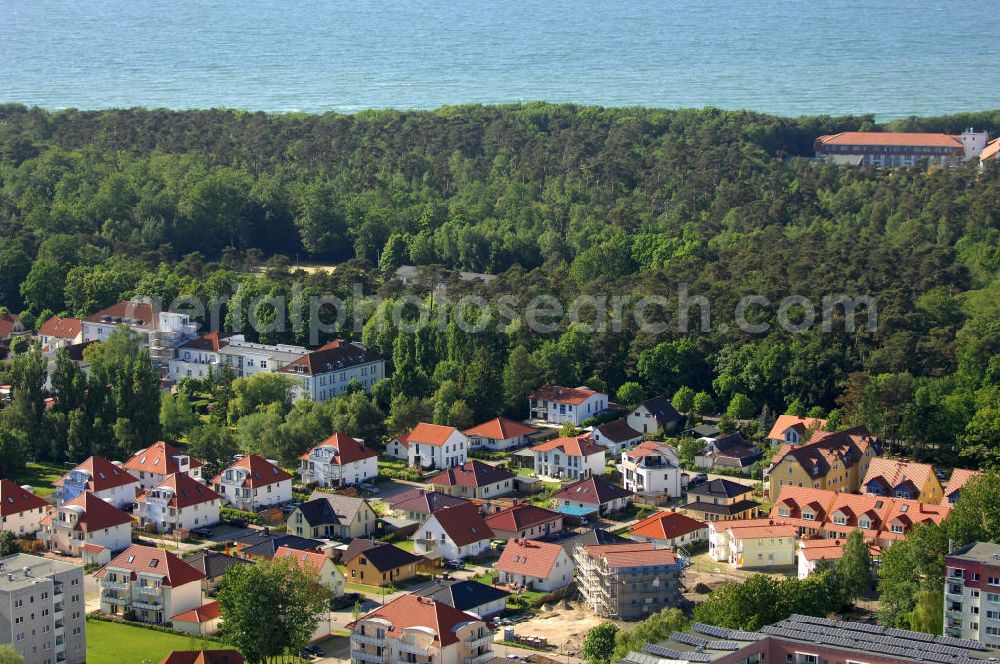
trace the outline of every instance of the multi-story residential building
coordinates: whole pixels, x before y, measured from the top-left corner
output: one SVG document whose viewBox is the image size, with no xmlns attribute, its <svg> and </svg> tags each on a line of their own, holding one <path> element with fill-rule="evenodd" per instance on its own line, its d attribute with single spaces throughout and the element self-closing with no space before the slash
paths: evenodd
<svg viewBox="0 0 1000 664">
<path fill-rule="evenodd" d="M 860 426 L 836 432 L 814 431 L 806 442 L 798 444 L 784 443 L 765 472 L 765 487 L 770 497 L 778 497 L 783 486 L 794 486 L 853 492 L 859 491 L 871 460 L 881 454 L 881 442 L 870 434 L 865 426 Z"/>
<path fill-rule="evenodd" d="M 721 478 L 712 480 L 688 489 L 689 502 L 680 508 L 691 517 L 707 522 L 756 518 L 761 505 L 753 499 L 753 487 L 730 480 Z"/>
<path fill-rule="evenodd" d="M 814 147 L 815 158 L 843 165 L 891 167 L 913 167 L 925 160 L 928 164 L 951 165 L 979 157 L 987 144 L 989 133 L 985 131 L 977 132 L 970 128 L 957 135 L 934 133 L 876 132 L 861 132 L 853 131 L 821 136 L 816 139 Z"/>
<path fill-rule="evenodd" d="M 205 378 L 211 374 L 218 375 L 221 364 L 221 351 L 229 342 L 230 338 L 222 335 L 218 332 L 211 332 L 185 342 L 176 349 L 176 356 L 168 360 L 168 377 L 175 382 L 185 378 Z M 242 335 L 238 335 L 236 338 L 243 339 Z"/>
<path fill-rule="evenodd" d="M 292 501 L 292 477 L 275 463 L 254 454 L 250 454 L 235 462 L 211 480 L 211 484 L 226 504 L 245 511 L 256 511 L 261 508 L 286 503 Z"/>
<path fill-rule="evenodd" d="M 585 420 L 608 409 L 608 395 L 583 386 L 574 388 L 546 385 L 528 394 L 530 419 L 559 425 L 567 422 L 580 427 Z"/>
<path fill-rule="evenodd" d="M 203 575 L 176 555 L 161 549 L 138 545 L 132 545 L 95 574 L 100 584 L 100 611 L 108 615 L 127 618 L 155 624 L 169 623 L 172 616 L 202 606 L 201 582 Z"/>
<path fill-rule="evenodd" d="M 628 425 L 633 429 L 645 435 L 654 434 L 658 432 L 672 432 L 683 419 L 665 395 L 659 395 L 642 402 L 632 410 L 626 418 Z"/>
<path fill-rule="evenodd" d="M 8 479 L 0 479 L 0 532 L 10 532 L 20 538 L 32 536 L 41 529 L 41 523 L 49 508 L 49 504 L 43 499 L 37 496 L 27 487 L 20 486 Z"/>
<path fill-rule="evenodd" d="M 91 493 L 117 508 L 131 507 L 141 486 L 139 480 L 120 466 L 100 456 L 91 456 L 54 482 L 55 489 L 54 498 L 58 506 L 86 492 Z"/>
<path fill-rule="evenodd" d="M 365 444 L 363 440 L 352 437 L 345 433 L 337 432 L 300 456 L 300 473 L 303 484 L 315 483 L 322 487 L 334 487 L 342 485 L 356 485 L 375 478 L 378 474 L 378 452 Z"/>
<path fill-rule="evenodd" d="M 247 341 L 242 334 L 228 337 L 225 345 L 220 345 L 220 349 L 214 353 L 218 355 L 220 365 L 228 366 L 232 371 L 234 376 L 239 378 L 248 377 L 257 373 L 265 373 L 278 371 L 290 363 L 303 357 L 308 351 L 306 347 L 282 344 L 272 345 Z"/>
<path fill-rule="evenodd" d="M 944 615 L 944 635 L 957 638 L 974 640 L 993 647 L 1000 647 L 1000 544 L 976 542 L 948 553 L 945 560 Z"/>
<path fill-rule="evenodd" d="M 406 594 L 363 616 L 347 626 L 351 633 L 351 664 L 393 664 L 397 662 L 432 662 L 444 664 L 485 664 L 494 660 L 493 635 L 481 618 L 461 611 L 432 598 Z"/>
<path fill-rule="evenodd" d="M 594 427 L 590 434 L 590 439 L 606 448 L 612 456 L 617 457 L 625 449 L 631 448 L 641 442 L 644 434 L 634 429 L 628 423 L 624 418 L 602 424 Z"/>
<path fill-rule="evenodd" d="M 341 562 L 345 568 L 345 575 L 352 582 L 380 586 L 386 586 L 403 582 L 416 576 L 418 567 L 425 559 L 391 544 L 372 539 L 356 538 L 348 546 L 341 556 Z"/>
<path fill-rule="evenodd" d="M 438 579 L 433 583 L 414 591 L 415 595 L 434 599 L 464 612 L 472 613 L 484 619 L 500 614 L 507 609 L 507 600 L 511 593 L 499 588 L 472 580 L 453 580 Z"/>
<path fill-rule="evenodd" d="M 790 566 L 796 564 L 796 543 L 797 529 L 792 525 L 788 525 L 766 519 L 733 520 L 709 523 L 709 556 L 714 561 L 727 563 L 735 569 L 748 569 Z"/>
<path fill-rule="evenodd" d="M 83 341 L 104 341 L 117 327 L 124 326 L 131 330 L 149 350 L 151 360 L 158 365 L 167 363 L 174 355 L 175 349 L 196 336 L 198 326 L 192 323 L 188 314 L 161 311 L 153 307 L 151 303 L 137 300 L 119 302 L 85 318 L 82 322 L 82 331 Z"/>
<path fill-rule="evenodd" d="M 683 565 L 678 555 L 670 549 L 656 549 L 650 541 L 621 544 L 583 546 L 576 550 L 576 572 L 577 586 L 589 608 L 600 617 L 621 620 L 635 620 L 644 618 L 665 608 L 678 605 L 682 601 L 680 576 Z"/>
<path fill-rule="evenodd" d="M 399 493 L 388 499 L 391 510 L 396 516 L 413 522 L 422 523 L 435 512 L 441 509 L 467 503 L 467 499 L 435 491 L 430 491 L 418 488 L 414 488 Z"/>
<path fill-rule="evenodd" d="M 489 499 L 511 494 L 514 489 L 513 484 L 514 474 L 505 468 L 487 464 L 477 460 L 471 460 L 461 465 L 444 471 L 428 480 L 434 491 L 470 499 Z"/>
<path fill-rule="evenodd" d="M 334 597 L 340 597 L 344 595 L 345 587 L 345 577 L 331 558 L 323 553 L 307 551 L 283 546 L 276 550 L 273 560 L 292 560 L 303 569 L 308 571 L 311 576 Z"/>
<path fill-rule="evenodd" d="M 652 542 L 655 548 L 668 548 L 677 549 L 708 540 L 709 529 L 707 524 L 696 519 L 691 518 L 679 512 L 669 511 L 657 512 L 634 524 L 627 534 L 631 540 L 642 542 Z"/>
<path fill-rule="evenodd" d="M 773 445 L 799 445 L 808 440 L 814 432 L 826 430 L 827 420 L 819 418 L 805 418 L 788 414 L 782 414 L 777 417 L 767 437 L 768 441 Z"/>
<path fill-rule="evenodd" d="M 353 384 L 358 384 L 367 392 L 385 376 L 385 361 L 376 353 L 367 349 L 359 343 L 335 340 L 290 362 L 277 371 L 296 379 L 296 393 L 298 397 L 303 397 L 318 401 L 324 401 L 348 392 Z"/>
<path fill-rule="evenodd" d="M 576 517 L 611 514 L 625 509 L 628 505 L 632 496 L 631 492 L 616 485 L 611 484 L 597 477 L 589 477 L 566 486 L 552 496 L 556 511 L 567 515 Z"/>
<path fill-rule="evenodd" d="M 82 320 L 74 318 L 63 318 L 54 315 L 46 321 L 38 330 L 38 338 L 44 352 L 54 352 L 60 348 L 83 342 Z"/>
<path fill-rule="evenodd" d="M 85 492 L 58 507 L 54 508 L 43 518 L 38 536 L 49 551 L 58 551 L 71 556 L 83 556 L 85 546 L 98 547 L 106 550 L 104 562 L 110 561 L 110 555 L 126 548 L 131 544 L 132 526 L 131 516 L 93 494 Z"/>
<path fill-rule="evenodd" d="M 82 566 L 26 554 L 17 554 L 0 559 L 0 643 L 10 644 L 23 658 L 25 664 L 84 664 L 86 660 L 86 616 Z"/>
<path fill-rule="evenodd" d="M 528 445 L 539 430 L 508 418 L 499 417 L 468 429 L 463 432 L 468 438 L 471 447 L 481 447 L 496 451 L 511 449 Z"/>
<path fill-rule="evenodd" d="M 316 491 L 311 495 L 310 499 L 297 507 L 289 515 L 286 522 L 288 532 L 301 537 L 350 540 L 359 537 L 367 537 L 378 533 L 378 516 L 366 499 Z"/>
<path fill-rule="evenodd" d="M 845 541 L 844 539 L 804 539 L 799 542 L 797 557 L 798 578 L 803 579 L 814 573 L 823 561 L 834 562 L 843 557 Z M 868 544 L 868 551 L 873 560 L 878 558 L 881 554 L 881 549 L 873 544 Z"/>
<path fill-rule="evenodd" d="M 183 474 L 176 473 L 168 476 L 161 482 L 136 498 L 134 513 L 137 517 L 141 526 L 151 526 L 160 532 L 171 532 L 176 529 L 188 530 L 212 526 L 218 523 L 222 501 L 222 497 L 211 488 Z"/>
<path fill-rule="evenodd" d="M 981 472 L 963 469 L 955 469 L 952 473 L 943 492 L 943 497 L 942 501 L 952 505 L 958 502 L 961 490 L 968 482 L 974 478 L 982 476 Z"/>
<path fill-rule="evenodd" d="M 470 502 L 455 506 L 437 510 L 422 524 L 414 535 L 414 553 L 431 557 L 442 557 L 449 560 L 458 560 L 479 555 L 488 550 L 494 534 L 481 515 L 477 506 Z"/>
<path fill-rule="evenodd" d="M 568 586 L 573 580 L 574 562 L 566 550 L 559 544 L 519 538 L 515 538 L 508 541 L 499 559 L 493 567 L 498 573 L 496 582 L 498 586 L 514 589 L 524 589 L 545 592 L 552 592 Z"/>
<path fill-rule="evenodd" d="M 161 483 L 169 476 L 173 474 L 182 474 L 187 475 L 196 480 L 201 481 L 203 462 L 183 453 L 172 445 L 163 441 L 158 441 L 149 447 L 136 453 L 121 466 L 139 480 L 142 489 L 150 489 Z"/>
<path fill-rule="evenodd" d="M 970 641 L 903 630 L 865 623 L 837 621 L 821 617 L 794 615 L 754 633 L 694 623 L 688 632 L 673 632 L 665 642 L 645 645 L 640 653 L 630 653 L 621 661 L 631 664 L 763 664 L 925 664 L 929 662 L 963 662 L 970 664 L 997 660 L 1000 650 Z"/>
<path fill-rule="evenodd" d="M 453 427 L 424 423 L 419 423 L 412 431 L 397 436 L 386 446 L 386 452 L 389 456 L 406 460 L 410 465 L 425 468 L 448 468 L 463 465 L 467 460 L 469 440 L 461 431 Z"/>
<path fill-rule="evenodd" d="M 864 494 L 878 496 L 889 496 L 908 499 L 915 499 L 924 502 L 935 503 L 940 502 L 943 496 L 943 489 L 931 466 L 927 464 L 878 457 L 871 459 L 866 475 L 862 482 L 861 490 Z"/>
<path fill-rule="evenodd" d="M 534 471 L 537 476 L 559 479 L 577 479 L 589 477 L 593 475 L 602 475 L 605 471 L 607 450 L 586 435 L 580 436 L 562 437 L 551 439 L 531 448 L 534 458 Z"/>
<path fill-rule="evenodd" d="M 667 496 L 673 498 L 679 497 L 682 493 L 682 471 L 677 451 L 667 444 L 654 441 L 646 441 L 621 453 L 623 483 L 626 490 L 645 496 Z"/>
<path fill-rule="evenodd" d="M 516 539 L 537 539 L 561 532 L 563 528 L 564 515 L 535 505 L 524 503 L 507 508 L 489 516 L 485 520 L 497 538 L 507 540 Z"/>
</svg>

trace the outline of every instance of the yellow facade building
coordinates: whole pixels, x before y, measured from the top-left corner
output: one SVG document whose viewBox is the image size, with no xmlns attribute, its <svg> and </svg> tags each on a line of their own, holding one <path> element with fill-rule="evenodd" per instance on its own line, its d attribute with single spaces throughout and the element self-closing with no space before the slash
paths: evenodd
<svg viewBox="0 0 1000 664">
<path fill-rule="evenodd" d="M 778 497 L 783 486 L 805 487 L 844 492 L 857 492 L 861 487 L 872 459 L 879 456 L 881 449 L 881 442 L 869 433 L 866 427 L 860 426 L 836 432 L 815 431 L 807 441 L 801 444 L 784 444 L 773 458 L 771 464 L 765 472 L 765 486 L 771 499 Z"/>
</svg>

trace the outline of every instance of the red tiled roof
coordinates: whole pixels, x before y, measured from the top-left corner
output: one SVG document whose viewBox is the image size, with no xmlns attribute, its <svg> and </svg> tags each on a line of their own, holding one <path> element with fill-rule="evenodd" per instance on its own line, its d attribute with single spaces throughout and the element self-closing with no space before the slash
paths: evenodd
<svg viewBox="0 0 1000 664">
<path fill-rule="evenodd" d="M 0 516 L 5 517 L 31 510 L 50 507 L 46 501 L 8 479 L 1 479 L 0 484 Z"/>
<path fill-rule="evenodd" d="M 785 431 L 790 428 L 795 428 L 802 435 L 807 429 L 817 431 L 824 429 L 827 423 L 826 419 L 812 418 L 804 418 L 793 415 L 783 414 L 778 416 L 772 428 L 767 437 L 769 439 L 779 440 L 783 439 Z"/>
<path fill-rule="evenodd" d="M 221 649 L 219 650 L 187 651 L 174 651 L 161 660 L 158 664 L 245 664 L 244 658 L 238 651 L 230 649 Z"/>
<path fill-rule="evenodd" d="M 610 568 L 627 567 L 638 567 L 676 564 L 678 557 L 671 549 L 656 549 L 651 541 L 631 543 L 585 546 L 584 551 L 589 557 L 604 559 Z"/>
<path fill-rule="evenodd" d="M 560 437 L 549 440 L 531 448 L 532 451 L 543 452 L 547 451 L 558 450 L 569 456 L 583 457 L 603 452 L 606 452 L 607 448 L 595 442 L 586 435 L 571 437 Z"/>
<path fill-rule="evenodd" d="M 948 481 L 944 494 L 945 500 L 966 485 L 971 479 L 982 475 L 982 472 L 966 469 L 955 469 Z"/>
<path fill-rule="evenodd" d="M 211 488 L 185 474 L 173 473 L 160 482 L 154 487 L 148 491 L 144 492 L 135 499 L 139 503 L 145 502 L 152 491 L 159 489 L 169 489 L 173 491 L 173 496 L 167 505 L 181 510 L 194 505 L 222 499 L 220 495 Z"/>
<path fill-rule="evenodd" d="M 890 146 L 920 146 L 964 148 L 960 138 L 956 136 L 937 133 L 876 132 L 842 132 L 837 134 L 818 137 L 817 141 L 825 145 L 867 145 Z"/>
<path fill-rule="evenodd" d="M 561 518 L 561 514 L 544 508 L 528 504 L 522 504 L 505 509 L 486 518 L 486 522 L 493 530 L 508 531 L 517 531 L 554 521 Z"/>
<path fill-rule="evenodd" d="M 504 417 L 499 417 L 492 420 L 482 423 L 464 431 L 463 433 L 468 436 L 475 436 L 495 440 L 507 440 L 518 436 L 535 434 L 538 430 L 534 428 Z"/>
<path fill-rule="evenodd" d="M 706 523 L 687 516 L 679 512 L 658 512 L 636 523 L 628 533 L 629 536 L 660 540 L 670 540 L 706 528 Z"/>
<path fill-rule="evenodd" d="M 107 316 L 125 319 L 120 324 L 132 324 L 150 330 L 155 329 L 157 324 L 152 306 L 148 303 L 135 301 L 122 301 L 84 318 L 86 322 L 111 324 L 101 319 Z M 129 321 L 138 321 L 133 324 Z"/>
<path fill-rule="evenodd" d="M 221 614 L 220 606 L 218 601 L 211 601 L 199 607 L 178 614 L 171 617 L 170 621 L 193 623 L 203 623 L 220 618 Z"/>
<path fill-rule="evenodd" d="M 378 361 L 382 358 L 376 353 L 368 350 L 357 344 L 336 340 L 325 345 L 300 357 L 278 370 L 284 373 L 314 375 L 333 372 L 360 365 Z"/>
<path fill-rule="evenodd" d="M 103 457 L 94 455 L 72 469 L 74 471 L 84 471 L 91 477 L 87 484 L 87 490 L 95 492 L 103 491 L 125 485 L 139 484 L 139 480 L 132 475 L 110 461 Z M 55 486 L 62 486 L 66 475 L 52 483 Z"/>
<path fill-rule="evenodd" d="M 181 472 L 175 458 L 183 454 L 176 447 L 163 441 L 159 441 L 144 450 L 138 452 L 123 464 L 124 468 L 130 471 L 138 472 L 142 471 L 164 475 Z M 203 461 L 190 457 L 190 468 L 197 468 L 204 465 Z"/>
<path fill-rule="evenodd" d="M 921 491 L 933 475 L 933 467 L 927 464 L 889 459 L 881 457 L 871 458 L 868 470 L 861 485 L 863 491 L 868 483 L 881 478 L 889 488 L 893 488 L 906 481 L 912 482 L 916 491 Z"/>
<path fill-rule="evenodd" d="M 4 339 L 10 336 L 13 330 L 14 325 L 19 322 L 19 318 L 17 315 L 7 312 L 0 312 L 0 339 Z"/>
<path fill-rule="evenodd" d="M 478 460 L 471 460 L 461 466 L 450 468 L 435 476 L 427 481 L 430 485 L 457 486 L 471 488 L 479 488 L 514 478 L 514 474 L 504 468 L 487 464 Z"/>
<path fill-rule="evenodd" d="M 288 558 L 295 560 L 299 566 L 311 568 L 317 574 L 321 571 L 324 565 L 329 559 L 325 554 L 317 552 L 294 549 L 283 545 L 276 550 L 273 559 Z"/>
<path fill-rule="evenodd" d="M 464 503 L 459 505 L 444 508 L 433 513 L 433 517 L 438 521 L 444 531 L 456 546 L 463 546 L 486 539 L 491 539 L 495 536 L 492 530 L 482 517 L 477 506 L 471 503 Z"/>
<path fill-rule="evenodd" d="M 540 399 L 553 402 L 577 405 L 584 402 L 592 396 L 600 393 L 585 386 L 574 388 L 570 388 L 550 385 L 546 385 L 539 388 L 529 394 L 529 398 L 534 399 Z"/>
<path fill-rule="evenodd" d="M 95 578 L 103 578 L 108 568 L 132 570 L 133 580 L 138 572 L 162 577 L 162 584 L 171 587 L 177 587 L 199 581 L 205 577 L 201 572 L 185 562 L 179 557 L 167 551 L 156 548 L 133 544 L 95 574 Z"/>
<path fill-rule="evenodd" d="M 564 550 L 560 544 L 516 538 L 508 541 L 499 559 L 494 567 L 496 570 L 541 579 L 546 579 L 552 571 L 559 557 Z"/>
<path fill-rule="evenodd" d="M 42 523 L 46 525 L 51 525 L 57 512 L 61 509 L 70 508 L 79 508 L 83 511 L 73 529 L 84 532 L 93 532 L 131 522 L 131 516 L 93 494 L 86 491 L 61 506 L 51 511 L 43 518 Z"/>
<path fill-rule="evenodd" d="M 107 548 L 105 547 L 91 543 L 87 543 L 80 548 L 85 552 L 93 554 L 99 554 Z"/>
<path fill-rule="evenodd" d="M 795 538 L 798 532 L 797 528 L 793 525 L 786 523 L 781 519 L 761 518 L 763 519 L 731 520 L 715 524 L 727 531 L 732 531 L 734 539 L 752 539 L 774 537 L 782 537 Z"/>
<path fill-rule="evenodd" d="M 257 455 L 251 454 L 232 464 L 227 468 L 240 469 L 249 472 L 241 486 L 245 488 L 258 488 L 292 479 L 292 476 L 276 465 Z M 210 481 L 214 485 L 219 485 L 222 481 L 224 471 Z"/>
<path fill-rule="evenodd" d="M 842 558 L 845 540 L 841 539 L 807 539 L 800 542 L 800 551 L 805 559 L 810 561 L 821 560 L 836 560 Z M 874 557 L 879 556 L 881 552 L 879 547 L 869 544 L 868 547 L 869 553 Z"/>
<path fill-rule="evenodd" d="M 396 511 L 430 514 L 444 508 L 468 503 L 469 501 L 463 498 L 442 493 L 419 488 L 412 488 L 399 493 L 388 499 L 390 506 Z"/>
<path fill-rule="evenodd" d="M 426 423 L 421 422 L 416 425 L 413 430 L 407 433 L 396 437 L 405 447 L 409 447 L 409 443 L 416 443 L 437 446 L 444 445 L 447 440 L 457 429 L 453 427 Z"/>
<path fill-rule="evenodd" d="M 655 441 L 645 441 L 625 451 L 626 457 L 630 459 L 636 459 L 648 456 L 662 456 L 673 450 L 676 453 L 668 444 Z"/>
<path fill-rule="evenodd" d="M 594 504 L 604 504 L 613 500 L 633 495 L 630 491 L 616 485 L 611 484 L 596 477 L 589 477 L 566 486 L 551 497 L 555 499 L 566 499 L 579 502 Z"/>
<path fill-rule="evenodd" d="M 74 339 L 81 334 L 82 320 L 74 318 L 62 318 L 54 316 L 46 321 L 37 331 L 40 336 L 54 337 L 64 339 Z"/>
<path fill-rule="evenodd" d="M 980 159 L 984 161 L 993 159 L 997 159 L 1000 154 L 1000 137 L 989 142 L 980 155 Z"/>
<path fill-rule="evenodd" d="M 332 464 L 341 465 L 379 456 L 377 452 L 360 441 L 343 432 L 337 432 L 314 447 L 299 457 L 300 460 L 308 460 L 312 451 L 322 447 L 329 447 L 334 449 L 338 452 L 331 460 Z"/>
<path fill-rule="evenodd" d="M 228 336 L 223 336 L 218 332 L 211 332 L 191 340 L 179 347 L 185 349 L 217 352 L 228 344 Z"/>
<path fill-rule="evenodd" d="M 389 623 L 386 635 L 392 638 L 399 638 L 406 629 L 418 627 L 429 628 L 434 634 L 433 645 L 444 647 L 457 643 L 458 639 L 456 632 L 461 625 L 472 622 L 480 622 L 479 618 L 454 608 L 431 598 L 406 594 L 363 616 L 360 620 L 379 618 Z M 353 629 L 359 621 L 347 625 L 348 629 Z"/>
</svg>

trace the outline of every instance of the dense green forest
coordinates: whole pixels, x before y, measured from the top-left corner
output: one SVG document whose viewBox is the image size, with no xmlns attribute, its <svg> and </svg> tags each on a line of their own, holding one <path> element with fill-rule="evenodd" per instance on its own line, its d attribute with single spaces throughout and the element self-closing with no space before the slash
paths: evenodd
<svg viewBox="0 0 1000 664">
<path fill-rule="evenodd" d="M 838 421 L 863 423 L 919 457 L 963 465 L 989 465 L 1000 457 L 1000 168 L 970 163 L 954 169 L 865 170 L 810 162 L 815 136 L 851 129 L 960 131 L 968 125 L 1000 133 L 1000 112 L 907 120 L 880 127 L 871 117 L 780 117 L 712 109 L 674 111 L 533 105 L 447 107 L 434 112 L 371 111 L 354 115 L 275 115 L 230 111 L 47 111 L 0 105 L 0 304 L 36 325 L 53 314 L 85 315 L 126 296 L 228 296 L 247 305 L 260 295 L 285 295 L 291 310 L 302 308 L 308 295 L 331 293 L 350 301 L 355 283 L 388 301 L 345 322 L 331 334 L 362 340 L 385 355 L 393 373 L 370 403 L 392 430 L 421 417 L 458 423 L 523 410 L 526 391 L 542 381 L 607 387 L 613 394 L 626 382 L 637 382 L 647 395 L 686 388 L 703 393 L 702 408 L 780 412 L 792 406 L 835 412 Z M 472 335 L 453 324 L 405 335 L 378 320 L 407 290 L 388 276 L 403 263 L 497 274 L 488 285 L 444 277 L 453 294 L 505 295 L 662 294 L 674 300 L 681 284 L 712 302 L 713 329 L 644 334 L 631 322 L 619 330 L 590 330 L 577 326 L 536 335 L 517 323 Z M 762 294 L 774 302 L 794 293 L 814 300 L 837 292 L 877 298 L 878 329 L 745 333 L 726 323 L 742 295 Z M 293 429 L 304 408 L 284 404 L 266 416 Z M 296 326 L 262 335 L 267 341 L 307 342 L 307 329 Z M 231 330 L 245 322 L 248 307 L 228 307 L 225 324 Z M 294 266 L 303 261 L 338 265 L 333 272 L 305 272 Z M 757 314 L 773 323 L 776 307 L 762 307 Z M 442 304 L 446 318 L 463 314 Z"/>
</svg>

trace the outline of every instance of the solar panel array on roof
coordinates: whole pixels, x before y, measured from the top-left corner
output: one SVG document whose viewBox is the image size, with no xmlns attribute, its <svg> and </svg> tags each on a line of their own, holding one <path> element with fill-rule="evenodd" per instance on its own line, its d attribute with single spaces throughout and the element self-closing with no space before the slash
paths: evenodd
<svg viewBox="0 0 1000 664">
<path fill-rule="evenodd" d="M 741 644 L 735 641 L 725 640 L 713 640 L 706 643 L 706 648 L 713 650 L 718 650 L 733 651 L 738 650 L 741 646 Z"/>
<path fill-rule="evenodd" d="M 721 639 L 726 639 L 730 637 L 730 632 L 731 630 L 724 628 L 698 623 L 693 623 L 692 628 L 694 631 Z"/>
<path fill-rule="evenodd" d="M 706 640 L 689 633 L 684 633 L 675 631 L 670 635 L 670 640 L 692 646 L 697 647 L 704 647 L 707 642 Z"/>
<path fill-rule="evenodd" d="M 683 652 L 668 647 L 655 644 L 647 644 L 643 646 L 643 652 L 649 654 L 665 658 L 693 662 L 711 662 L 712 656 L 706 653 L 690 652 Z"/>
</svg>

